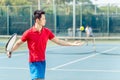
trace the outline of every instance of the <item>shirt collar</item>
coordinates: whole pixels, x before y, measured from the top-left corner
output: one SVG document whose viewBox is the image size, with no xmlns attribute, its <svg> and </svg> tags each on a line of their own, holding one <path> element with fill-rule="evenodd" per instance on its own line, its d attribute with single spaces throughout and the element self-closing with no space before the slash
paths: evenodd
<svg viewBox="0 0 120 80">
<path fill-rule="evenodd" d="M 34 25 L 32 28 L 33 33 L 34 32 L 38 32 L 35 27 Z M 43 27 L 41 31 L 44 29 Z"/>
<path fill-rule="evenodd" d="M 33 33 L 34 32 L 38 32 L 37 31 L 35 27 L 34 25 L 32 28 Z"/>
</svg>

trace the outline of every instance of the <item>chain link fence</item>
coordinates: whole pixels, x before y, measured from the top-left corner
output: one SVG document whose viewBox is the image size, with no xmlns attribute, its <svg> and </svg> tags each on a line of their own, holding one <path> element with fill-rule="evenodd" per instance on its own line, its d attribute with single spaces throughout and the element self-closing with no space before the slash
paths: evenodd
<svg viewBox="0 0 120 80">
<path fill-rule="evenodd" d="M 73 5 L 63 4 L 65 5 L 56 5 L 52 6 L 46 5 L 40 7 L 46 12 L 46 16 L 47 22 L 46 27 L 50 28 L 57 36 L 73 36 L 73 28 L 75 28 L 75 36 L 85 36 L 85 31 L 82 32 L 82 35 L 81 32 L 79 31 L 79 27 L 82 26 L 86 27 L 87 25 L 91 26 L 96 37 L 111 36 L 119 36 L 120 34 L 120 9 L 119 4 L 99 4 L 95 5 L 89 4 L 79 4 L 75 5 L 75 14 L 73 14 Z M 32 16 L 34 11 L 38 9 L 38 7 L 29 5 L 30 6 L 25 5 L 27 6 L 0 6 L 0 35 L 10 35 L 14 33 L 16 33 L 20 35 L 27 29 L 34 25 L 34 21 Z M 74 22 L 73 15 L 75 15 L 75 26 L 73 26 L 73 20 Z"/>
</svg>

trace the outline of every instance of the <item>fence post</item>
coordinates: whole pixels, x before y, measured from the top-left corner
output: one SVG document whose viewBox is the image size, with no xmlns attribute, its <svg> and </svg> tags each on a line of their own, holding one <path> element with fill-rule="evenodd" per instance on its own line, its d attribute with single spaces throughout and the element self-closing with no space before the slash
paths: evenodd
<svg viewBox="0 0 120 80">
<path fill-rule="evenodd" d="M 110 4 L 108 4 L 107 11 L 107 36 L 109 36 L 109 20 L 110 8 Z"/>
<path fill-rule="evenodd" d="M 54 32 L 56 35 L 56 26 L 57 28 L 56 24 L 57 26 L 56 18 L 57 14 L 56 16 L 56 7 L 55 0 L 53 0 L 53 8 L 54 20 Z"/>
<path fill-rule="evenodd" d="M 9 4 L 7 7 L 7 34 L 8 36 L 10 32 L 8 31 L 10 30 L 9 27 Z"/>
<path fill-rule="evenodd" d="M 32 5 L 30 5 L 30 28 L 32 25 Z"/>
<path fill-rule="evenodd" d="M 73 37 L 75 37 L 75 33 L 76 23 L 76 8 L 75 10 L 76 4 L 75 6 L 76 2 L 75 1 L 77 0 L 73 0 Z"/>
</svg>

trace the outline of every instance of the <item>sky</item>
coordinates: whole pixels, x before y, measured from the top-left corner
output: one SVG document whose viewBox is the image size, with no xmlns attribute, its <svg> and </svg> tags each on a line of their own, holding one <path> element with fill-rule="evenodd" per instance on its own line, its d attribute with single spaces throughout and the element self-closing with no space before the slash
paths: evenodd
<svg viewBox="0 0 120 80">
<path fill-rule="evenodd" d="M 103 3 L 120 3 L 120 0 L 90 0 L 94 3 L 92 4 L 98 3 L 96 4 Z"/>
</svg>

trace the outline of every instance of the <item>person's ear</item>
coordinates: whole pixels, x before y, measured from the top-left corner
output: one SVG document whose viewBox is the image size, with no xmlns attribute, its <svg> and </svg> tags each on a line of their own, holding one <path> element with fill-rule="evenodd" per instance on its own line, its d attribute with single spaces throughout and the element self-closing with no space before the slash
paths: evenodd
<svg viewBox="0 0 120 80">
<path fill-rule="evenodd" d="M 37 22 L 41 21 L 37 18 L 36 21 Z"/>
</svg>

